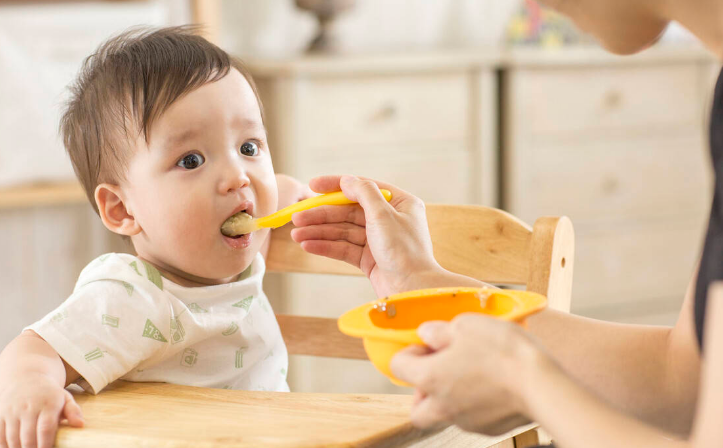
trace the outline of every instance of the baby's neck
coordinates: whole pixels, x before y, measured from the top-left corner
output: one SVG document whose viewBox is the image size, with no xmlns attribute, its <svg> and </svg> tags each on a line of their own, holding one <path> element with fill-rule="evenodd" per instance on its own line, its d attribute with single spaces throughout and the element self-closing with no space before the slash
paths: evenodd
<svg viewBox="0 0 723 448">
<path fill-rule="evenodd" d="M 240 273 L 231 277 L 220 279 L 212 279 L 194 276 L 185 272 L 180 271 L 171 267 L 140 256 L 137 257 L 142 260 L 151 264 L 156 267 L 163 277 L 181 286 L 188 287 L 199 287 L 217 285 L 230 283 L 238 280 Z"/>
</svg>

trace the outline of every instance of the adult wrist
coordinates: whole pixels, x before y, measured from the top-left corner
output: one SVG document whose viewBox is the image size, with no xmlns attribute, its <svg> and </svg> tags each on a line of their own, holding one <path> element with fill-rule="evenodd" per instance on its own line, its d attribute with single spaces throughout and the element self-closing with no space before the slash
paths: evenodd
<svg viewBox="0 0 723 448">
<path fill-rule="evenodd" d="M 521 412 L 525 414 L 529 419 L 535 420 L 535 406 L 538 401 L 538 394 L 548 388 L 554 382 L 554 378 L 562 372 L 559 366 L 542 348 L 526 337 L 528 343 L 520 347 L 517 351 L 520 360 L 519 383 Z"/>
<path fill-rule="evenodd" d="M 400 285 L 400 292 L 405 291 L 430 288 L 458 286 L 463 286 L 457 284 L 459 280 L 457 275 L 446 270 L 438 264 L 431 264 L 427 266 L 415 268 L 407 277 L 403 279 Z"/>
</svg>

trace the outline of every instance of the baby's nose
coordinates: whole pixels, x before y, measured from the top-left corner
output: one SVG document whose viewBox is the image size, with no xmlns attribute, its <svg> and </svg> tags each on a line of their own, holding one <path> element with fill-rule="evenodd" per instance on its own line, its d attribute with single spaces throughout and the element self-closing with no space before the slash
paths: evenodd
<svg viewBox="0 0 723 448">
<path fill-rule="evenodd" d="M 224 172 L 220 186 L 220 193 L 223 194 L 249 186 L 250 182 L 247 172 L 244 168 L 233 164 L 229 164 L 224 171 Z"/>
</svg>

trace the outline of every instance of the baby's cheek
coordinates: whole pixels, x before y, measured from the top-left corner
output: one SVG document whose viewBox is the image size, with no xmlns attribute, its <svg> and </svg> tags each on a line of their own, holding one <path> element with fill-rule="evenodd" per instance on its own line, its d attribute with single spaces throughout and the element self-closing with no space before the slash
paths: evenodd
<svg viewBox="0 0 723 448">
<path fill-rule="evenodd" d="M 272 179 L 271 183 L 266 185 L 261 196 L 259 201 L 263 206 L 264 210 L 264 214 L 257 214 L 257 216 L 264 216 L 270 214 L 274 212 L 278 209 L 278 190 L 277 185 L 275 179 Z"/>
<path fill-rule="evenodd" d="M 200 206 L 194 206 L 180 202 L 182 203 L 159 208 L 160 212 L 157 217 L 157 221 L 161 226 L 159 231 L 165 233 L 180 244 L 192 243 L 202 237 L 204 231 L 211 223 L 211 216 L 207 210 Z M 208 233 L 207 229 L 204 233 Z"/>
</svg>

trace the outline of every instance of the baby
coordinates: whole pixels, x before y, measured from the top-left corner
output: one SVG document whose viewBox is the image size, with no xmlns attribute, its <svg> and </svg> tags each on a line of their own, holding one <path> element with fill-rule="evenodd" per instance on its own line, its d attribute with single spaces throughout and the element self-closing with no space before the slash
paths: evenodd
<svg viewBox="0 0 723 448">
<path fill-rule="evenodd" d="M 276 319 L 262 288 L 269 237 L 267 229 L 230 239 L 219 231 L 225 220 L 242 211 L 254 216 L 264 216 L 307 196 L 307 188 L 287 177 L 275 177 L 266 136 L 261 105 L 251 77 L 237 60 L 185 27 L 129 31 L 103 44 L 84 64 L 61 124 L 64 142 L 78 176 L 106 228 L 130 239 L 137 255 L 109 254 L 98 257 L 82 271 L 71 296 L 55 310 L 23 331 L 0 355 L 0 445 L 51 446 L 59 418 L 67 418 L 71 426 L 83 425 L 80 410 L 64 387 L 73 382 L 96 394 L 114 380 L 147 381 L 232 389 L 286 391 L 287 353 Z"/>
</svg>

